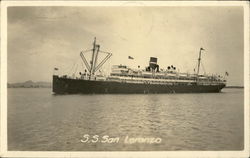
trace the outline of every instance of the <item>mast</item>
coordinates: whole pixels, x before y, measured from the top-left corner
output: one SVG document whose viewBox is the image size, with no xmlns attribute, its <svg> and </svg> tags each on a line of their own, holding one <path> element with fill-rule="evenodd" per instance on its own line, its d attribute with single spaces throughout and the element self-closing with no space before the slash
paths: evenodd
<svg viewBox="0 0 250 158">
<path fill-rule="evenodd" d="M 199 73 L 200 66 L 201 58 L 201 51 L 205 49 L 201 48 L 200 49 L 199 53 L 198 64 L 197 75 L 197 79 L 198 81 Z"/>
<path fill-rule="evenodd" d="M 96 51 L 94 59 L 95 59 L 93 65 L 94 63 L 93 68 L 93 73 L 97 72 L 96 71 L 96 67 L 98 56 L 99 51 L 100 49 L 100 45 L 96 45 Z"/>
<path fill-rule="evenodd" d="M 92 75 L 94 75 L 94 65 L 95 61 L 96 47 L 96 38 L 95 36 L 93 44 L 93 48 L 92 57 L 90 63 L 90 77 L 91 79 Z"/>
</svg>

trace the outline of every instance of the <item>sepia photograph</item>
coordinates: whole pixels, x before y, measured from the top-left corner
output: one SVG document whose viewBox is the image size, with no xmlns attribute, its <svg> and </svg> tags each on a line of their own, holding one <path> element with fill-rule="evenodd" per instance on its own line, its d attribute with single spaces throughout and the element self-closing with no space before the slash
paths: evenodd
<svg viewBox="0 0 250 158">
<path fill-rule="evenodd" d="M 1 39 L 6 40 L 6 45 L 1 44 L 1 57 L 6 57 L 6 65 L 1 65 L 6 68 L 6 105 L 1 104 L 2 114 L 6 111 L 6 129 L 1 134 L 6 136 L 5 143 L 7 152 L 44 152 L 48 151 L 63 152 L 111 152 L 115 151 L 132 152 L 136 151 L 145 152 L 173 151 L 177 152 L 192 151 L 196 152 L 207 151 L 218 152 L 222 151 L 226 152 L 233 151 L 239 154 L 246 154 L 249 149 L 248 113 L 249 93 L 249 63 L 248 59 L 249 51 L 248 47 L 249 41 L 246 37 L 246 19 L 250 19 L 246 12 L 246 3 L 229 4 L 225 3 L 202 5 L 177 5 L 168 5 L 168 3 L 153 3 L 141 1 L 137 3 L 123 2 L 106 4 L 95 2 L 88 4 L 84 3 L 78 6 L 58 3 L 49 4 L 43 3 L 33 5 L 28 3 L 14 5 L 10 4 L 1 9 L 5 16 L 1 29 Z"/>
</svg>

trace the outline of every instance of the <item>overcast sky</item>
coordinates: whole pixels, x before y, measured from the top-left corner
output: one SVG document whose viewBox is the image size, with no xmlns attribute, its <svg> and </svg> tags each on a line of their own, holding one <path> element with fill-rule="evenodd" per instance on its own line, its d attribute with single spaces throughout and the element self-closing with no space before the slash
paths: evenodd
<svg viewBox="0 0 250 158">
<path fill-rule="evenodd" d="M 97 36 L 97 41 L 101 46 L 101 50 L 113 53 L 111 60 L 105 65 L 126 64 L 132 67 L 139 65 L 143 67 L 147 66 L 150 56 L 157 57 L 160 68 L 165 68 L 170 65 L 173 65 L 182 72 L 187 72 L 191 73 L 197 64 L 197 60 L 200 47 L 202 47 L 206 50 L 202 55 L 202 64 L 204 68 L 201 73 L 218 74 L 224 75 L 225 71 L 229 72 L 228 85 L 243 85 L 243 56 L 244 52 L 243 23 L 243 7 L 8 7 L 8 82 L 22 82 L 27 80 L 40 81 L 52 81 L 53 68 L 57 67 L 62 71 L 70 70 L 74 64 L 81 61 L 79 54 L 81 50 L 86 50 L 92 47 L 93 38 Z M 134 60 L 128 60 L 128 56 L 134 57 Z"/>
</svg>

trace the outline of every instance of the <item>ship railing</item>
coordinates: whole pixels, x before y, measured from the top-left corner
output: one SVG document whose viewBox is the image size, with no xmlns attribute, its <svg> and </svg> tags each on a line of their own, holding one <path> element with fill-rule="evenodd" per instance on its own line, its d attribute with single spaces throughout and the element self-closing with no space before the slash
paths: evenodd
<svg viewBox="0 0 250 158">
<path fill-rule="evenodd" d="M 176 80 L 196 80 L 196 78 L 194 77 L 185 77 L 187 78 L 182 77 L 168 76 L 154 76 L 156 77 L 151 76 L 137 75 L 123 74 L 119 74 L 111 73 L 111 76 L 127 77 L 135 78 L 139 78 L 154 79 L 161 79 Z"/>
<path fill-rule="evenodd" d="M 216 80 L 214 81 L 221 80 L 213 76 L 203 75 L 199 75 L 198 79 L 197 77 L 198 76 L 194 74 L 182 73 L 178 73 L 178 75 L 176 75 L 165 73 L 158 73 L 154 74 L 151 72 L 144 72 L 144 71 L 136 73 L 120 72 L 115 71 L 111 72 L 111 75 L 124 76 L 134 77 L 137 77 L 142 78 L 140 77 L 147 78 L 164 79 L 184 80 L 201 80 L 207 80 L 209 81 Z"/>
<path fill-rule="evenodd" d="M 150 80 L 148 81 L 152 80 L 152 82 L 179 82 L 177 83 L 184 82 L 195 82 L 204 83 L 209 85 L 210 84 L 217 84 L 221 82 L 222 82 L 222 80 L 208 79 L 209 78 L 203 79 L 199 79 L 198 82 L 196 78 L 185 78 L 187 79 L 181 78 L 168 78 L 154 77 L 156 78 L 142 76 L 130 75 L 111 75 L 114 76 L 118 77 L 117 79 L 119 80 L 119 78 L 121 79 L 130 80 L 128 81 L 132 80 Z M 135 82 L 137 81 L 133 81 Z"/>
<path fill-rule="evenodd" d="M 193 85 L 191 84 L 196 82 L 187 82 L 183 80 L 184 81 L 170 80 L 172 81 L 168 80 L 151 80 L 139 79 L 123 78 L 110 78 L 107 80 L 112 81 L 113 81 L 125 83 L 129 83 L 142 84 L 142 83 L 147 84 L 159 84 L 163 85 L 161 84 L 168 85 Z M 224 83 L 218 82 L 199 82 L 198 85 L 217 85 L 222 84 Z"/>
</svg>

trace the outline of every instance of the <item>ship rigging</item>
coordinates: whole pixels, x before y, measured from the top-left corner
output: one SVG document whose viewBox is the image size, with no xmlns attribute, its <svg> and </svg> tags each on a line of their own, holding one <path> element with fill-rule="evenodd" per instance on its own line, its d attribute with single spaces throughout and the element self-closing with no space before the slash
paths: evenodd
<svg viewBox="0 0 250 158">
<path fill-rule="evenodd" d="M 106 62 L 112 55 L 112 53 L 106 52 L 100 50 L 100 45 L 96 44 L 96 38 L 94 38 L 93 47 L 94 48 L 86 51 L 82 51 L 81 50 L 80 55 L 89 73 L 89 80 L 95 79 L 94 78 L 95 74 Z M 87 61 L 85 56 L 83 55 L 88 52 L 91 51 L 92 51 L 92 55 L 90 63 L 90 65 Z M 98 54 L 100 53 L 102 53 L 106 54 L 105 58 L 97 65 Z M 86 74 L 86 71 L 85 72 Z"/>
</svg>

